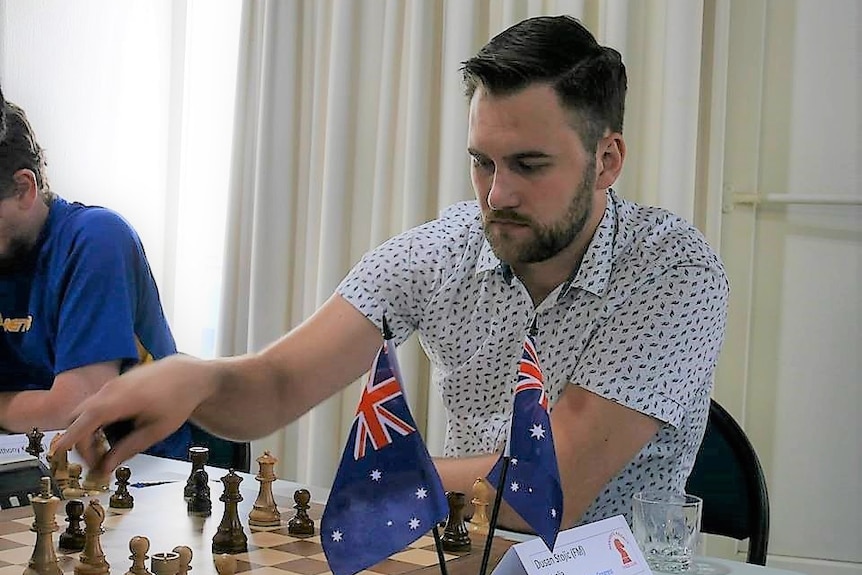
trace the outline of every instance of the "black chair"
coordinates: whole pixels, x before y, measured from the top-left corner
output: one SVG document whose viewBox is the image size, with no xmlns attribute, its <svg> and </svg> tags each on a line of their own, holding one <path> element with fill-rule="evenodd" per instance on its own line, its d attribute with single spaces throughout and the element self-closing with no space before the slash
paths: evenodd
<svg viewBox="0 0 862 575">
<path fill-rule="evenodd" d="M 220 438 L 205 431 L 192 424 L 192 445 L 207 447 L 209 451 L 207 465 L 249 473 L 251 462 L 251 451 L 249 442 L 235 442 Z"/>
<path fill-rule="evenodd" d="M 715 401 L 711 399 L 707 428 L 686 488 L 687 492 L 703 498 L 702 532 L 725 536 L 740 540 L 749 539 L 747 563 L 766 565 L 769 530 L 769 504 L 765 476 L 755 451 L 744 431 L 727 411 Z"/>
</svg>

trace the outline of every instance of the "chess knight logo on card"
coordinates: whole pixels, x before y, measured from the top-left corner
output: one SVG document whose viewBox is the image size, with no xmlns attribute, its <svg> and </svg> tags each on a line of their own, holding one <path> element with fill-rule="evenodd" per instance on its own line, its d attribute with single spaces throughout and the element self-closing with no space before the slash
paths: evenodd
<svg viewBox="0 0 862 575">
<path fill-rule="evenodd" d="M 636 562 L 628 550 L 628 544 L 624 535 L 618 531 L 612 531 L 609 537 L 609 548 L 616 552 L 619 556 L 621 564 L 624 568 L 629 568 L 635 566 Z"/>
</svg>

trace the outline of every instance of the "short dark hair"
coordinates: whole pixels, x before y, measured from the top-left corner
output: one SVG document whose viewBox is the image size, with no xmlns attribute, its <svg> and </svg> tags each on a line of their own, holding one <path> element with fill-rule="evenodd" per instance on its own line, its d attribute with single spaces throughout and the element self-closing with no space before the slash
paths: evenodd
<svg viewBox="0 0 862 575">
<path fill-rule="evenodd" d="M 473 57 L 463 63 L 461 70 L 466 94 L 469 99 L 480 85 L 493 95 L 503 96 L 515 93 L 534 83 L 548 83 L 558 95 L 563 106 L 575 113 L 575 125 L 586 148 L 594 151 L 597 143 L 607 130 L 622 133 L 627 81 L 625 67 L 618 51 L 598 44 L 594 36 L 576 19 L 570 16 L 541 16 L 519 22 L 494 37 Z"/>
<path fill-rule="evenodd" d="M 3 107 L 5 123 L 5 133 L 0 141 L 0 192 L 4 197 L 8 194 L 8 190 L 14 188 L 13 174 L 22 169 L 30 169 L 34 174 L 39 192 L 46 200 L 50 200 L 52 196 L 46 174 L 46 163 L 43 149 L 38 143 L 31 125 L 23 109 L 9 101 L 3 101 Z"/>
<path fill-rule="evenodd" d="M 2 87 L 0 87 L 0 143 L 5 138 L 6 128 L 6 124 L 5 101 L 2 91 Z"/>
</svg>

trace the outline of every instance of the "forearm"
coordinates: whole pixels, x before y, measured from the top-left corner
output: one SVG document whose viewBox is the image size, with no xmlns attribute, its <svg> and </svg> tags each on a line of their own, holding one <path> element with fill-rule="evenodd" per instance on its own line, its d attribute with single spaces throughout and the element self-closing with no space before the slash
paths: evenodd
<svg viewBox="0 0 862 575">
<path fill-rule="evenodd" d="M 11 392 L 0 392 L 0 427 L 10 432 L 21 433 L 29 431 L 34 427 L 44 430 L 64 429 L 70 422 L 70 415 L 73 406 L 66 406 L 57 400 L 56 394 L 52 395 L 51 391 L 39 390 Z"/>
<path fill-rule="evenodd" d="M 499 454 L 492 454 L 465 458 L 435 458 L 434 462 L 446 491 L 457 491 L 465 494 L 469 512 L 472 513 L 472 507 L 471 503 L 473 485 L 478 478 L 485 478 L 499 458 Z M 514 531 L 531 532 L 530 527 L 502 500 L 498 518 L 498 527 Z M 493 500 L 496 490 L 491 492 L 492 500 L 488 502 L 488 514 L 490 518 Z"/>
</svg>

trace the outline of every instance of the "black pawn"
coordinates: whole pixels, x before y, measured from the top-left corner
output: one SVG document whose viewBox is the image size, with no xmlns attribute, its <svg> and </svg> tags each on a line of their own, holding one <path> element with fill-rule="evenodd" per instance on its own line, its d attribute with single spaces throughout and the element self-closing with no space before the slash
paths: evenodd
<svg viewBox="0 0 862 575">
<path fill-rule="evenodd" d="M 192 464 L 192 467 L 184 489 L 184 498 L 187 500 L 191 498 L 195 489 L 194 480 L 195 473 L 199 470 L 203 470 L 208 460 L 209 452 L 209 448 L 202 446 L 194 446 L 189 448 L 188 457 Z"/>
<path fill-rule="evenodd" d="M 305 489 L 300 489 L 295 491 L 294 496 L 295 503 L 294 507 L 297 511 L 295 516 L 289 520 L 288 527 L 288 534 L 302 536 L 313 536 L 315 529 L 313 520 L 309 517 L 308 512 L 310 505 L 310 492 Z"/>
<path fill-rule="evenodd" d="M 128 492 L 129 481 L 131 474 L 130 468 L 126 466 L 121 466 L 116 469 L 115 473 L 117 489 L 111 496 L 109 502 L 109 507 L 117 509 L 131 509 L 134 505 L 134 497 Z"/>
<path fill-rule="evenodd" d="M 471 541 L 464 516 L 465 512 L 466 498 L 464 493 L 456 492 L 446 492 L 447 500 L 449 508 L 449 516 L 441 540 L 441 544 L 444 551 L 455 552 L 469 552 L 471 548 Z"/>
<path fill-rule="evenodd" d="M 208 475 L 204 469 L 197 469 L 192 476 L 192 485 L 191 496 L 187 498 L 187 512 L 191 515 L 203 517 L 207 517 L 211 515 L 212 503 L 211 501 L 210 488 L 208 484 Z"/>
<path fill-rule="evenodd" d="M 65 507 L 67 518 L 68 528 L 59 537 L 59 549 L 66 552 L 77 552 L 83 550 L 85 543 L 85 530 L 80 526 L 83 520 L 84 506 L 83 502 L 79 500 L 69 500 Z"/>
</svg>

